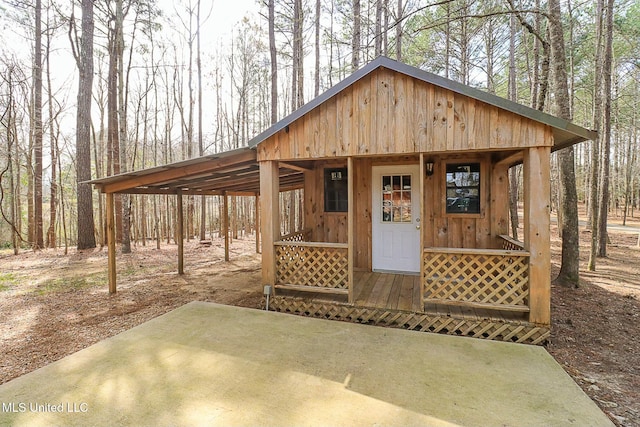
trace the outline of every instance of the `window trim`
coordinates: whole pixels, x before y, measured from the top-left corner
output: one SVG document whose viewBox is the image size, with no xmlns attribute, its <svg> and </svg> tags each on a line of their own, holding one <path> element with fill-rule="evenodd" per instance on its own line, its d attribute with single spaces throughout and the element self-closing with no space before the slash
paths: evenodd
<svg viewBox="0 0 640 427">
<path fill-rule="evenodd" d="M 332 167 L 325 167 L 323 170 L 323 212 L 330 214 L 343 214 L 348 212 L 348 207 L 349 203 L 348 196 L 348 172 L 347 167 L 343 166 L 334 166 Z M 339 198 L 338 201 L 342 200 L 346 201 L 346 205 L 344 210 L 338 209 L 328 209 L 328 205 L 327 192 L 328 190 L 327 185 L 330 174 L 336 172 L 341 172 L 342 174 L 340 181 L 344 181 L 346 183 L 345 188 L 341 190 L 344 191 L 344 198 Z"/>
<path fill-rule="evenodd" d="M 443 164 L 444 165 L 442 174 L 443 186 L 442 214 L 444 217 L 459 218 L 484 218 L 484 199 L 487 190 L 486 185 L 487 179 L 485 163 L 482 159 L 476 159 L 452 159 L 449 161 L 444 161 Z M 452 165 L 458 165 L 462 166 L 467 165 L 478 165 L 480 174 L 478 186 L 478 212 L 447 212 L 447 192 L 448 188 L 447 183 L 447 168 Z"/>
</svg>

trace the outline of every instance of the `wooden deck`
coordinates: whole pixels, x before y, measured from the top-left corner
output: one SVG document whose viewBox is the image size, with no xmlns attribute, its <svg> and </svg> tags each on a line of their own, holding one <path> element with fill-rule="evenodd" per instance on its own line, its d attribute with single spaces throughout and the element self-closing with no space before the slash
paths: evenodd
<svg viewBox="0 0 640 427">
<path fill-rule="evenodd" d="M 526 321 L 526 314 L 516 312 L 487 309 L 465 306 L 461 304 L 445 304 L 427 303 L 423 304 L 420 300 L 420 275 L 383 273 L 379 272 L 357 271 L 354 274 L 354 306 L 358 307 L 396 310 L 450 317 L 462 317 L 472 319 L 494 319 L 502 321 Z M 335 294 L 324 292 L 316 292 L 287 289 L 278 289 L 277 294 L 283 297 L 291 297 L 324 302 L 348 303 L 348 298 L 347 294 Z"/>
<path fill-rule="evenodd" d="M 356 271 L 354 274 L 354 302 L 356 306 L 394 309 L 399 310 L 419 312 L 423 311 L 420 299 L 420 275 L 392 274 L 374 272 Z"/>
</svg>

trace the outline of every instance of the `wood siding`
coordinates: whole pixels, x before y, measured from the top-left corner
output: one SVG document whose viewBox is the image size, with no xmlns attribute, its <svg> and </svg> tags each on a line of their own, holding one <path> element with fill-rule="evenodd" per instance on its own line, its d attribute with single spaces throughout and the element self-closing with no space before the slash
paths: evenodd
<svg viewBox="0 0 640 427">
<path fill-rule="evenodd" d="M 484 103 L 390 70 L 380 68 L 366 76 L 258 145 L 258 160 L 289 160 L 419 153 L 469 152 L 492 150 L 500 150 L 552 145 L 552 132 L 548 126 Z"/>
<path fill-rule="evenodd" d="M 481 249 L 498 248 L 500 244 L 497 239 L 497 234 L 505 234 L 503 228 L 506 220 L 505 215 L 508 211 L 508 206 L 504 206 L 505 200 L 508 204 L 508 182 L 503 174 L 494 174 L 489 152 L 481 155 L 460 157 L 427 157 L 426 161 L 434 161 L 434 173 L 430 176 L 426 176 L 424 184 L 423 241 L 424 247 L 475 248 Z M 480 163 L 480 214 L 446 214 L 446 163 L 465 163 Z M 495 194 L 498 189 L 507 191 L 506 195 Z"/>
</svg>

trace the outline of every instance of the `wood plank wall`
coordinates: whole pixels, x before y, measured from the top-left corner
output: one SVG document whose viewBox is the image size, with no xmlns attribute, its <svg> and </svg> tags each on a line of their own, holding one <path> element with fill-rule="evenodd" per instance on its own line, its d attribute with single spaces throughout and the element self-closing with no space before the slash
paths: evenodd
<svg viewBox="0 0 640 427">
<path fill-rule="evenodd" d="M 470 152 L 512 149 L 536 146 L 552 146 L 551 129 L 545 125 L 473 99 L 393 71 L 381 68 L 364 77 L 291 124 L 258 145 L 258 160 L 287 160 L 418 153 Z"/>
<path fill-rule="evenodd" d="M 496 169 L 492 162 L 490 152 L 473 156 L 425 156 L 426 161 L 434 161 L 434 175 L 425 177 L 425 185 L 423 222 L 424 242 L 424 247 L 477 248 L 499 248 L 500 244 L 496 236 L 506 233 L 508 221 L 508 180 L 506 174 L 506 170 Z M 480 214 L 446 214 L 446 163 L 480 163 L 481 170 L 480 175 Z"/>
<path fill-rule="evenodd" d="M 424 177 L 424 209 L 422 227 L 425 247 L 480 248 L 500 248 L 500 243 L 496 236 L 507 233 L 508 219 L 508 180 L 506 166 L 497 166 L 492 161 L 490 152 L 473 156 L 426 156 L 425 161 L 434 161 L 434 175 Z M 354 265 L 356 269 L 371 270 L 372 214 L 372 167 L 376 165 L 397 164 L 415 164 L 420 161 L 416 155 L 384 158 L 354 158 L 354 194 L 355 212 L 354 239 L 355 243 Z M 346 161 L 322 161 L 314 162 L 314 169 L 305 174 L 305 226 L 312 229 L 311 241 L 342 243 L 348 243 L 347 213 L 324 213 L 324 188 L 323 184 L 325 168 L 346 167 Z M 447 162 L 455 163 L 468 162 L 479 162 L 481 166 L 481 214 L 445 214 L 445 187 Z"/>
</svg>

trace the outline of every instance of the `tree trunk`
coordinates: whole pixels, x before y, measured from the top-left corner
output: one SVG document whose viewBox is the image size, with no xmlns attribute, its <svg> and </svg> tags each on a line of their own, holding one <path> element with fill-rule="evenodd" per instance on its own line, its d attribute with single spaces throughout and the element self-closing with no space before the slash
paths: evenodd
<svg viewBox="0 0 640 427">
<path fill-rule="evenodd" d="M 562 200 L 560 206 L 560 216 L 559 225 L 562 235 L 562 251 L 560 273 L 554 281 L 562 286 L 575 287 L 579 286 L 579 239 L 577 201 L 577 193 L 575 180 L 574 159 L 574 151 L 572 147 L 558 151 L 558 157 L 560 181 L 560 187 L 562 191 Z M 571 119 L 567 78 L 563 28 L 561 22 L 561 12 L 559 0 L 549 0 L 548 6 L 549 10 L 549 26 L 553 64 L 555 88 L 556 115 L 561 118 L 567 120 Z"/>
<path fill-rule="evenodd" d="M 361 36 L 361 10 L 360 0 L 353 0 L 353 17 L 354 21 L 353 25 L 352 44 L 352 70 L 354 71 L 358 69 L 360 65 Z"/>
<path fill-rule="evenodd" d="M 320 88 L 320 24 L 321 4 L 321 0 L 316 0 L 315 25 L 315 72 L 314 93 L 314 97 L 319 96 Z"/>
<path fill-rule="evenodd" d="M 269 41 L 271 73 L 271 124 L 276 124 L 278 117 L 278 113 L 277 109 L 278 101 L 277 56 L 277 50 L 275 40 L 275 11 L 274 0 L 269 0 L 268 7 L 268 23 Z"/>
<path fill-rule="evenodd" d="M 198 80 L 198 140 L 199 156 L 204 156 L 203 130 L 203 124 L 202 77 L 201 44 L 201 17 L 200 13 L 201 1 L 197 0 L 197 5 L 196 20 L 197 18 L 196 41 L 196 60 Z M 206 236 L 206 197 L 202 195 L 201 199 L 200 222 L 200 240 L 205 240 Z"/>
<path fill-rule="evenodd" d="M 33 249 L 35 250 L 44 248 L 43 229 L 43 185 L 42 181 L 43 177 L 43 134 L 42 111 L 42 89 L 43 85 L 42 76 L 42 4 L 41 0 L 35 0 L 35 41 L 33 78 L 34 84 L 33 124 L 34 142 L 34 172 L 33 176 L 34 180 L 34 238 L 32 244 Z"/>
<path fill-rule="evenodd" d="M 91 179 L 91 154 L 90 150 L 91 134 L 91 109 L 93 74 L 93 35 L 94 31 L 93 12 L 93 0 L 82 0 L 82 37 L 79 56 L 77 59 L 79 71 L 79 85 L 77 101 L 76 152 L 77 178 L 77 230 L 78 234 L 77 245 L 79 250 L 92 248 L 96 247 L 94 228 L 92 190 L 90 185 L 81 183 Z"/>
<path fill-rule="evenodd" d="M 375 25 L 374 44 L 375 46 L 374 51 L 375 57 L 381 56 L 382 52 L 382 19 L 383 3 L 382 5 L 383 0 L 376 0 L 375 4 L 376 10 Z"/>
<path fill-rule="evenodd" d="M 613 26 L 614 0 L 608 0 L 606 9 L 605 46 L 603 65 L 603 87 L 604 97 L 603 113 L 604 115 L 602 132 L 604 135 L 604 144 L 602 148 L 602 167 L 600 185 L 599 212 L 598 217 L 598 249 L 597 253 L 598 257 L 606 257 L 608 236 L 607 230 L 608 208 L 610 195 L 609 191 L 610 171 L 610 156 L 612 125 L 611 127 L 612 81 L 613 43 Z"/>
<path fill-rule="evenodd" d="M 602 48 L 603 22 L 603 8 L 604 0 L 598 0 L 596 10 L 596 22 L 594 71 L 593 108 L 593 118 L 594 130 L 598 132 L 598 137 L 591 142 L 590 171 L 590 187 L 588 205 L 589 213 L 588 224 L 591 229 L 591 241 L 590 254 L 588 264 L 588 271 L 596 271 L 596 260 L 598 245 L 598 233 L 599 229 L 598 224 L 598 202 L 599 198 L 598 189 L 599 163 L 600 151 L 600 139 L 602 135 L 600 132 L 602 116 Z"/>
<path fill-rule="evenodd" d="M 53 107 L 54 103 L 51 79 L 50 52 L 51 40 L 51 32 L 47 30 L 47 42 L 45 60 L 46 58 L 46 68 L 48 99 L 49 121 L 50 145 L 51 168 L 50 189 L 50 207 L 49 226 L 47 232 L 47 247 L 55 249 L 57 247 L 56 230 L 55 230 L 57 210 L 57 195 L 58 191 L 57 184 L 57 136 L 54 131 L 54 116 Z"/>
<path fill-rule="evenodd" d="M 402 61 L 402 30 L 403 8 L 403 0 L 398 0 L 397 7 L 397 11 L 396 34 L 396 58 L 398 61 Z"/>
</svg>

